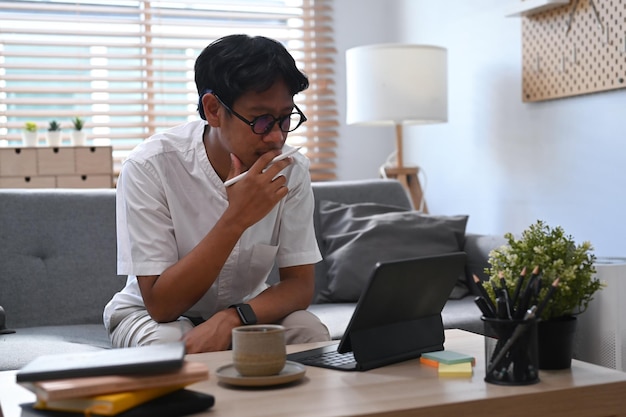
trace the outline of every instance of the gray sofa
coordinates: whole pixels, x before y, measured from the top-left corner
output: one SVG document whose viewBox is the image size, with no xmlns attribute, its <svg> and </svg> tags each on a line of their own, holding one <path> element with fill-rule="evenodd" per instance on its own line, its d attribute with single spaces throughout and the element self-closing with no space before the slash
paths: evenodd
<svg viewBox="0 0 626 417">
<path fill-rule="evenodd" d="M 123 287 L 126 278 L 116 275 L 115 194 L 113 189 L 74 190 L 64 189 L 11 190 L 0 190 L 0 305 L 5 310 L 0 312 L 0 370 L 17 369 L 40 354 L 89 351 L 111 347 L 102 323 L 102 309 L 113 294 Z M 315 219 L 316 233 L 320 227 L 320 202 L 325 200 L 349 203 L 371 202 L 401 206 L 410 210 L 410 202 L 399 183 L 392 180 L 368 180 L 364 181 L 313 183 L 316 202 Z M 334 338 L 340 338 L 355 307 L 355 302 L 321 303 L 320 295 L 327 286 L 327 264 L 323 261 L 316 266 L 316 297 L 310 309 L 326 323 Z M 445 306 L 443 317 L 445 328 L 460 328 L 476 332 L 481 332 L 480 313 L 473 302 L 473 282 L 468 280 L 470 294 L 460 299 L 450 299 Z M 474 273 L 482 275 L 490 249 L 502 243 L 502 238 L 469 234 L 465 236 L 463 249 L 468 255 L 466 274 L 468 278 Z M 324 255 L 326 248 L 318 233 L 319 244 Z"/>
</svg>

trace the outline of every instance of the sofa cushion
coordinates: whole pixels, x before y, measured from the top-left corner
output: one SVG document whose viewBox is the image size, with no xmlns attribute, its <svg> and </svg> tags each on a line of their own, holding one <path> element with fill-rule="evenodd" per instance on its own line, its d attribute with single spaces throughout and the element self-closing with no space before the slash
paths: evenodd
<svg viewBox="0 0 626 417">
<path fill-rule="evenodd" d="M 102 314 L 104 307 L 114 294 L 124 286 L 125 278 L 116 274 L 115 189 L 0 189 L 0 304 L 6 312 L 6 325 L 11 328 L 91 324 L 102 324 Z"/>
<path fill-rule="evenodd" d="M 398 207 L 371 203 L 345 204 L 329 201 L 321 201 L 320 206 L 321 235 L 326 249 L 325 261 L 328 268 L 328 286 L 320 292 L 316 302 L 353 302 L 357 301 L 377 262 L 387 261 L 454 252 L 463 251 L 465 230 L 468 216 L 432 216 Z M 465 276 L 459 279 L 459 287 L 454 295 L 456 297 L 466 295 Z"/>
<path fill-rule="evenodd" d="M 399 181 L 391 179 L 368 179 L 366 180 L 336 181 L 324 181 L 312 182 L 312 189 L 314 194 L 315 206 L 313 217 L 317 243 L 323 257 L 326 256 L 327 251 L 321 235 L 320 202 L 325 201 L 333 201 L 345 204 L 354 204 L 367 202 L 380 204 L 393 205 L 408 210 L 412 210 L 412 203 L 404 187 Z M 320 292 L 328 286 L 327 280 L 328 276 L 327 264 L 319 261 L 315 266 L 315 300 Z"/>
</svg>

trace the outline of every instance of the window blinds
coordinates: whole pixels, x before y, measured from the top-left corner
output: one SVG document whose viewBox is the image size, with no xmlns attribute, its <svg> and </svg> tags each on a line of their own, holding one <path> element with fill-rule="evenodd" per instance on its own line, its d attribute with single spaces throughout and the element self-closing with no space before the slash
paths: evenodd
<svg viewBox="0 0 626 417">
<path fill-rule="evenodd" d="M 311 176 L 314 181 L 334 179 L 337 118 L 333 66 L 336 53 L 332 31 L 331 0 L 132 1 L 128 0 L 46 1 L 0 1 L 0 146 L 19 146 L 22 127 L 27 120 L 37 122 L 41 139 L 49 123 L 53 119 L 60 123 L 68 141 L 72 118 L 78 116 L 84 119 L 89 143 L 112 146 L 116 173 L 121 162 L 132 148 L 152 134 L 189 120 L 197 119 L 197 95 L 193 78 L 193 67 L 196 57 L 207 44 L 224 35 L 235 33 L 267 36 L 281 41 L 293 55 L 298 65 L 309 77 L 311 87 L 295 97 L 296 103 L 308 117 L 308 122 L 287 137 L 290 144 L 303 147 L 311 162 Z"/>
</svg>

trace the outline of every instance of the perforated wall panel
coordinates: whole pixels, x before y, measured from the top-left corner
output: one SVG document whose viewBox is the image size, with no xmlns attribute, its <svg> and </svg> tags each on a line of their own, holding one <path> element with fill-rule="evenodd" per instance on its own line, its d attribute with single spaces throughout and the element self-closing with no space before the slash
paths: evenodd
<svg viewBox="0 0 626 417">
<path fill-rule="evenodd" d="M 532 102 L 624 88 L 626 87 L 626 0 L 572 0 L 569 5 L 558 7 L 522 18 L 522 28 L 523 51 L 523 101 Z"/>
</svg>

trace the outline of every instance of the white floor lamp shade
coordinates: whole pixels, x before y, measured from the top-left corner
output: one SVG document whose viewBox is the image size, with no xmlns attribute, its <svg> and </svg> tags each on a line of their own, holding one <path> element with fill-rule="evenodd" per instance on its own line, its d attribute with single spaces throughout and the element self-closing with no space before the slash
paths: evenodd
<svg viewBox="0 0 626 417">
<path fill-rule="evenodd" d="M 447 52 L 444 48 L 433 46 L 402 44 L 380 44 L 352 48 L 346 51 L 347 99 L 347 124 L 379 125 L 443 123 L 447 121 Z"/>
</svg>

